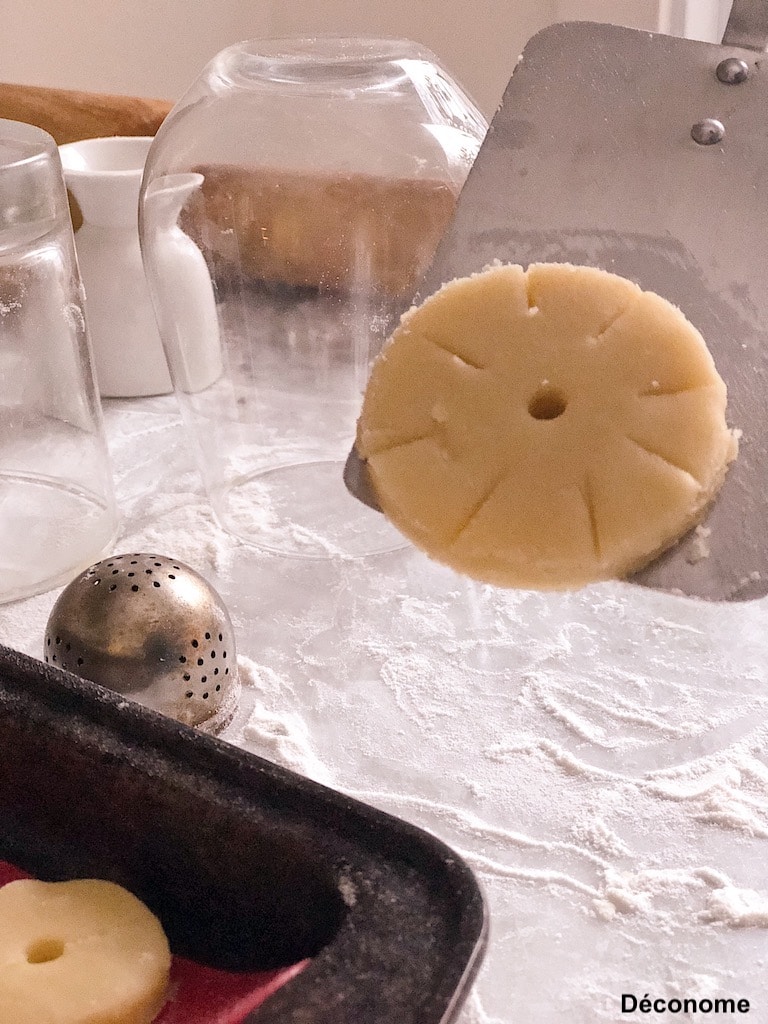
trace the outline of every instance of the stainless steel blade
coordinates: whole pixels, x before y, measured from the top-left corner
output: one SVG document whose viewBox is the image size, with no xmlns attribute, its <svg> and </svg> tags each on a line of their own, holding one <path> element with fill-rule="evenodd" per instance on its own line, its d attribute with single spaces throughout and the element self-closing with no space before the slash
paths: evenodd
<svg viewBox="0 0 768 1024">
<path fill-rule="evenodd" d="M 592 23 L 572 23 L 550 26 L 528 42 L 457 204 L 455 215 L 416 298 L 427 296 L 448 280 L 478 271 L 494 260 L 519 263 L 554 261 L 593 265 L 625 276 L 677 304 L 702 333 L 729 388 L 729 422 L 743 431 L 741 452 L 708 516 L 710 555 L 704 558 L 690 535 L 632 580 L 642 585 L 712 600 L 747 600 L 768 594 L 768 147 L 768 58 L 754 52 Z M 364 476 L 353 452 L 347 477 Z"/>
</svg>

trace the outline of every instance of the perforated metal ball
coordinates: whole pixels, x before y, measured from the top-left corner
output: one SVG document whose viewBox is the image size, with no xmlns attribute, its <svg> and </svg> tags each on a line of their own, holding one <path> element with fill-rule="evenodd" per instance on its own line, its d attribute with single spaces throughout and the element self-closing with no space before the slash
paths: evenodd
<svg viewBox="0 0 768 1024">
<path fill-rule="evenodd" d="M 230 617 L 218 593 L 200 574 L 180 561 L 161 555 L 135 553 L 110 556 L 87 569 L 63 590 L 54 606 L 47 623 L 43 653 L 45 661 L 109 688 L 177 720 L 210 731 L 218 731 L 232 718 L 239 693 L 235 641 Z"/>
</svg>

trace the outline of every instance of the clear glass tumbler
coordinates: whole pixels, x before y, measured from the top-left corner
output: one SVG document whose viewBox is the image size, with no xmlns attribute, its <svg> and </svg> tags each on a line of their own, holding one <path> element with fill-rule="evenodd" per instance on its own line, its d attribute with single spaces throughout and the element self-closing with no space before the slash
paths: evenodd
<svg viewBox="0 0 768 1024">
<path fill-rule="evenodd" d="M 224 50 L 209 64 L 160 129 L 148 156 L 140 203 L 140 230 L 146 270 L 172 377 L 185 420 L 195 438 L 208 493 L 220 524 L 240 538 L 272 551 L 310 557 L 367 555 L 403 545 L 401 537 L 379 516 L 347 495 L 342 476 L 371 363 L 399 315 L 410 305 L 420 277 L 431 258 L 488 126 L 480 113 L 431 53 L 408 41 L 320 38 L 246 42 Z"/>
<path fill-rule="evenodd" d="M 83 293 L 76 262 L 70 216 L 57 146 L 48 133 L 30 125 L 0 119 L 0 603 L 54 588 L 100 557 L 116 537 L 117 521 L 110 470 L 83 309 Z"/>
</svg>

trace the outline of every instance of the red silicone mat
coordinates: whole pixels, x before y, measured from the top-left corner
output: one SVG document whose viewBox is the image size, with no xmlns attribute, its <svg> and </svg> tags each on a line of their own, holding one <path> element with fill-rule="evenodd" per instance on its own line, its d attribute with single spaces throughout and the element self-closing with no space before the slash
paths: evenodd
<svg viewBox="0 0 768 1024">
<path fill-rule="evenodd" d="M 258 972 L 230 972 L 208 967 L 174 955 L 171 968 L 169 1001 L 156 1019 L 155 1024 L 241 1024 L 247 1014 L 260 1005 L 279 988 L 298 973 L 307 961 L 288 968 Z M 0 887 L 8 882 L 30 876 L 7 862 L 0 861 Z"/>
</svg>

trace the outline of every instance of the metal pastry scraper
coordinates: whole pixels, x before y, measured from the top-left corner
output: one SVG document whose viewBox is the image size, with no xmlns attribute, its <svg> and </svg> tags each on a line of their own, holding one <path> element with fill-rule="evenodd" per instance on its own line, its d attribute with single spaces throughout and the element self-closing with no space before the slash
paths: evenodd
<svg viewBox="0 0 768 1024">
<path fill-rule="evenodd" d="M 678 305 L 701 332 L 729 389 L 728 422 L 743 432 L 739 454 L 704 524 L 709 554 L 702 558 L 702 532 L 691 534 L 632 579 L 637 584 L 712 600 L 748 600 L 768 594 L 768 54 L 768 0 L 736 0 L 722 46 L 594 23 L 562 23 L 543 30 L 527 44 L 458 201 L 455 214 L 416 296 L 417 301 L 453 278 L 476 272 L 494 260 L 524 264 L 550 261 L 592 265 L 624 276 Z M 362 462 L 353 450 L 344 473 L 349 489 L 376 508 Z"/>
</svg>

